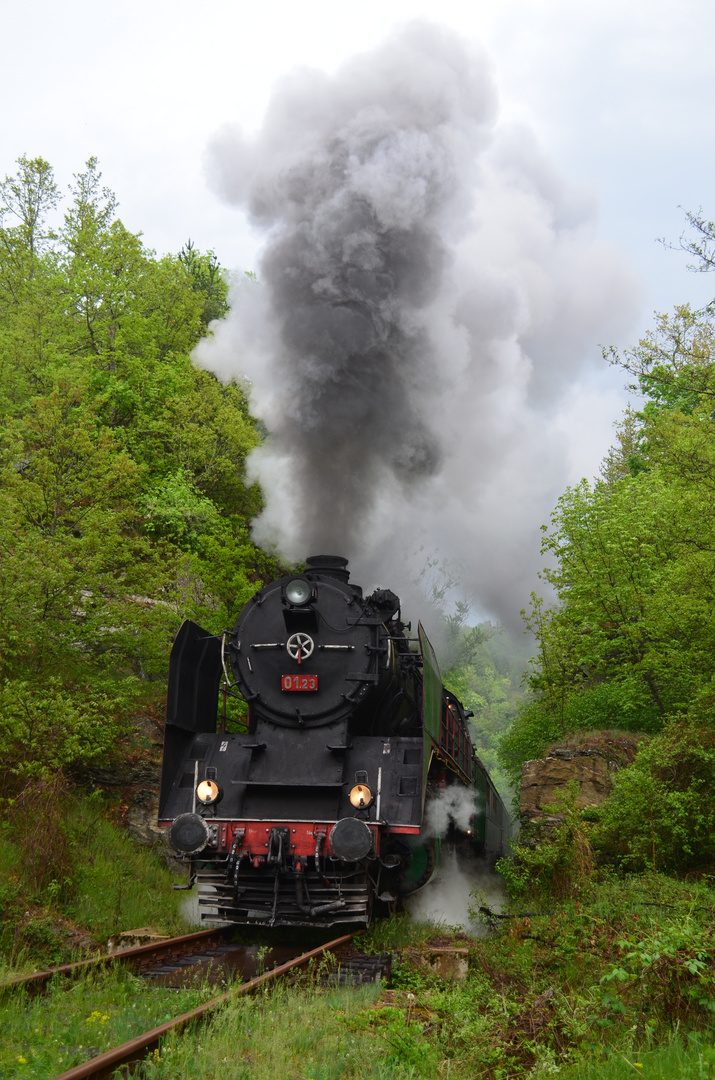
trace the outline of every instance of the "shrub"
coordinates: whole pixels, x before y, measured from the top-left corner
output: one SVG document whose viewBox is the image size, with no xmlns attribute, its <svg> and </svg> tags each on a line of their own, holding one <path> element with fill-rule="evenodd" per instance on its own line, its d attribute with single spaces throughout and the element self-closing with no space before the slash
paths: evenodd
<svg viewBox="0 0 715 1080">
<path fill-rule="evenodd" d="M 512 843 L 513 855 L 499 860 L 495 867 L 503 876 L 510 899 L 528 898 L 537 899 L 551 897 L 562 899 L 578 896 L 590 881 L 594 871 L 594 860 L 590 837 L 591 827 L 583 811 L 576 808 L 576 785 L 572 783 L 568 792 L 552 806 L 543 808 L 562 817 L 557 825 L 538 824 L 524 827 L 518 839 Z"/>
<path fill-rule="evenodd" d="M 703 713 L 695 720 L 685 718 L 672 722 L 663 732 L 641 747 L 633 765 L 616 775 L 612 794 L 602 808 L 600 825 L 594 842 L 602 859 L 632 869 L 650 868 L 675 873 L 711 871 L 715 866 L 715 803 L 712 798 L 715 775 L 715 727 L 709 723 L 707 714 Z"/>
</svg>

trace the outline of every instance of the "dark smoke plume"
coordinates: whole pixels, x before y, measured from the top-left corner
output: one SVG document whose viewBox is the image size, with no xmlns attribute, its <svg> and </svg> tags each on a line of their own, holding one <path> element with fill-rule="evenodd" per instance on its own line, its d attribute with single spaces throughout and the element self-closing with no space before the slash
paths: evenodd
<svg viewBox="0 0 715 1080">
<path fill-rule="evenodd" d="M 266 495 L 266 510 L 256 524 L 256 539 L 294 560 L 323 549 L 348 555 L 357 579 L 380 564 L 384 584 L 405 582 L 405 553 L 423 545 L 463 564 L 470 595 L 485 609 L 502 616 L 529 594 L 519 592 L 533 575 L 539 546 L 525 559 L 525 534 L 529 543 L 563 482 L 560 447 L 543 427 L 548 412 L 581 367 L 585 346 L 619 327 L 633 287 L 590 231 L 591 208 L 572 194 L 543 160 L 528 132 L 497 128 L 495 93 L 488 62 L 444 28 L 418 23 L 404 27 L 376 52 L 353 59 L 333 76 L 300 69 L 277 86 L 261 131 L 251 140 L 230 129 L 216 139 L 209 154 L 213 181 L 228 200 L 243 206 L 267 235 L 258 279 L 233 288 L 231 316 L 197 349 L 198 362 L 225 378 L 248 376 L 253 410 L 270 433 L 250 464 Z"/>
</svg>

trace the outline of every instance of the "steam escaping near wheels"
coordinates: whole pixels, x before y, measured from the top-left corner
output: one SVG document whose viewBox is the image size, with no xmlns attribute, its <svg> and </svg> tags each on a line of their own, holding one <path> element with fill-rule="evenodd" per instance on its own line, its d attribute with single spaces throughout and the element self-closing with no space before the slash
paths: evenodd
<svg viewBox="0 0 715 1080">
<path fill-rule="evenodd" d="M 442 924 L 449 927 L 460 927 L 475 936 L 486 936 L 489 931 L 488 925 L 478 919 L 478 908 L 483 905 L 498 913 L 507 899 L 502 878 L 481 859 L 466 860 L 451 850 L 443 854 L 440 867 L 433 879 L 422 889 L 405 900 L 405 907 L 414 921 Z"/>
</svg>

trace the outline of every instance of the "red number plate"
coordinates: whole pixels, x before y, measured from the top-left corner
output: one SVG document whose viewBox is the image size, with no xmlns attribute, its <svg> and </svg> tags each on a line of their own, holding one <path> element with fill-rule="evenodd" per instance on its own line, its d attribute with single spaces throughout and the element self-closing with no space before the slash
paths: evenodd
<svg viewBox="0 0 715 1080">
<path fill-rule="evenodd" d="M 318 676 L 314 674 L 291 674 L 289 675 L 283 675 L 281 679 L 281 688 L 285 691 L 318 691 Z"/>
</svg>

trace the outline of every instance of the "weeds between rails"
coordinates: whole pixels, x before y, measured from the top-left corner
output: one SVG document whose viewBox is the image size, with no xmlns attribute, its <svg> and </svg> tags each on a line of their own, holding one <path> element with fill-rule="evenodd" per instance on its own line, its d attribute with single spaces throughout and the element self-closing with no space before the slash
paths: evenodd
<svg viewBox="0 0 715 1080">
<path fill-rule="evenodd" d="M 287 1076 L 302 1080 L 351 1080 L 368 1075 L 374 1080 L 442 1077 L 497 1080 L 557 1074 L 565 1079 L 640 1076 L 701 1080 L 713 1074 L 712 1019 L 715 1002 L 715 951 L 712 940 L 715 892 L 708 883 L 685 885 L 654 874 L 637 878 L 600 880 L 577 900 L 564 901 L 548 913 L 513 919 L 493 938 L 471 941 L 469 974 L 464 982 L 446 983 L 421 962 L 437 932 L 440 942 L 450 938 L 449 928 L 419 928 L 403 917 L 380 923 L 356 942 L 356 948 L 381 950 L 401 948 L 409 958 L 394 970 L 392 988 L 377 1001 L 372 994 L 334 995 L 309 986 L 281 990 L 279 998 L 258 999 L 242 1010 L 227 1009 L 213 1029 L 210 1041 L 197 1034 L 167 1043 L 150 1067 L 151 1080 L 168 1080 L 190 1066 L 197 1080 L 221 1074 L 231 1061 L 231 1077 L 265 1080 Z"/>
<path fill-rule="evenodd" d="M 126 1026 L 126 1017 L 131 1020 L 147 1011 L 133 1013 L 137 1001 L 131 1002 L 131 1011 L 126 994 L 115 995 L 106 1012 L 102 1011 L 101 989 L 112 986 L 111 973 L 122 969 L 118 966 L 102 972 L 105 980 L 99 979 L 100 969 L 85 969 L 82 980 L 72 988 L 74 1002 L 79 1003 L 80 1013 L 86 1012 L 87 990 L 95 1000 L 99 991 L 99 1008 L 95 1007 L 87 1016 L 79 1018 L 79 1034 L 92 1034 L 92 1044 L 66 1042 L 78 1025 L 63 1026 L 60 1032 L 51 1038 L 46 1026 L 34 1028 L 31 1037 L 25 1029 L 25 1045 L 10 1047 L 10 1059 L 6 1063 L 11 1072 L 2 1072 L 3 1076 L 27 1076 L 29 1067 L 32 1075 L 57 1075 L 58 1066 L 63 1069 L 61 1075 L 106 1075 L 130 1061 L 135 1061 L 158 1046 L 161 1038 L 198 1021 L 213 1017 L 228 1000 L 266 988 L 273 980 L 302 967 L 316 958 L 322 960 L 318 970 L 337 967 L 337 960 L 325 959 L 328 949 L 348 943 L 350 934 L 299 956 L 247 982 L 240 982 L 216 997 L 216 985 L 199 987 L 201 1000 L 190 1009 L 174 1007 L 168 1016 L 137 1031 L 135 1022 L 129 1025 L 133 1029 L 126 1038 L 118 1040 L 114 1036 L 115 1028 Z M 36 1010 L 26 1010 L 31 1023 L 39 1020 Z M 56 980 L 51 987 L 51 998 L 56 1002 L 58 985 Z M 35 1042 L 44 1044 L 44 1054 L 38 1052 Z M 119 980 L 114 987 L 121 989 L 123 980 Z"/>
<path fill-rule="evenodd" d="M 150 1080 L 169 1080 L 189 1069 L 196 1080 L 225 1073 L 228 1058 L 232 1078 L 316 1080 L 363 1077 L 400 1079 L 441 1077 L 500 1080 L 557 1074 L 564 1079 L 630 1076 L 696 1078 L 710 1077 L 715 960 L 711 929 L 715 921 L 715 891 L 707 881 L 685 885 L 659 875 L 593 880 L 579 898 L 549 905 L 549 913 L 508 920 L 496 936 L 471 942 L 469 975 L 463 983 L 445 983 L 419 962 L 432 937 L 449 938 L 449 928 L 417 927 L 404 917 L 383 921 L 355 942 L 359 950 L 381 952 L 401 950 L 414 957 L 395 967 L 392 988 L 378 1004 L 379 989 L 322 989 L 309 973 L 295 986 L 222 1010 L 208 1037 L 200 1031 L 169 1040 L 144 1068 Z M 52 1006 L 55 1025 L 67 1024 L 77 1045 L 99 1045 L 83 1035 L 106 1029 L 117 1013 L 116 1004 L 86 982 L 70 1016 L 70 994 L 57 995 Z M 55 1036 L 47 1015 L 33 1014 L 31 1002 L 21 1033 L 15 1026 L 11 1057 L 0 1058 L 0 1071 L 11 1078 L 32 1075 L 17 1059 L 50 1045 Z M 171 1014 L 178 1012 L 175 995 L 171 1000 Z"/>
</svg>

